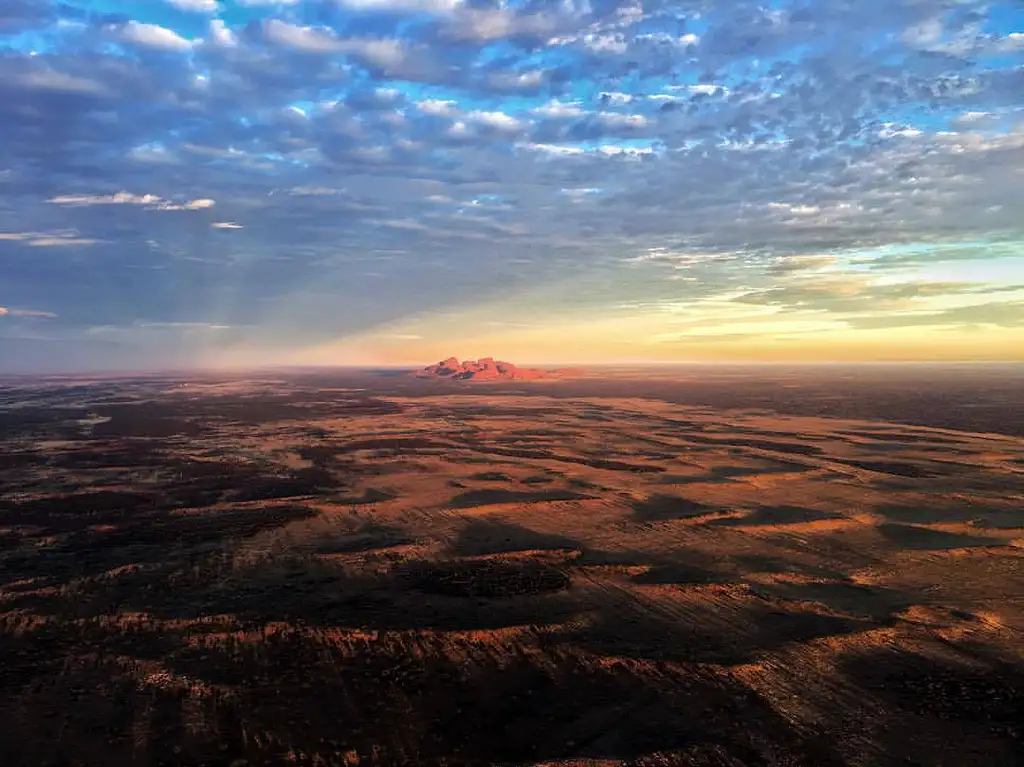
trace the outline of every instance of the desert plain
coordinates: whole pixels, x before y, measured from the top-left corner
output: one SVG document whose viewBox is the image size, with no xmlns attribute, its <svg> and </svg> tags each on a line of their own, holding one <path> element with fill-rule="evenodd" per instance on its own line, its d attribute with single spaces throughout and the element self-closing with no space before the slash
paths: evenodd
<svg viewBox="0 0 1024 767">
<path fill-rule="evenodd" d="M 95 378 L 4 379 L 0 384 L 0 766 L 264 765 L 689 765 L 705 767 L 918 765 L 999 767 L 1024 764 L 1024 373 L 1019 366 L 851 368 L 708 367 L 598 370 L 573 380 L 490 382 L 420 380 L 398 370 Z"/>
</svg>

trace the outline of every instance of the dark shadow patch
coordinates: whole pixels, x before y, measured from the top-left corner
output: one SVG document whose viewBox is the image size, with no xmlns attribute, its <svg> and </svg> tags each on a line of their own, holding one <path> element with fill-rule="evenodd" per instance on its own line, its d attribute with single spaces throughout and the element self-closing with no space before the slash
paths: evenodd
<svg viewBox="0 0 1024 767">
<path fill-rule="evenodd" d="M 508 457 L 543 460 L 564 463 L 582 465 L 603 470 L 629 472 L 639 474 L 661 473 L 665 471 L 664 467 L 644 464 L 639 464 L 607 459 L 568 456 L 549 451 L 543 450 L 500 448 L 472 440 L 467 439 L 463 446 L 475 452 L 488 455 L 498 455 Z"/>
<path fill-rule="evenodd" d="M 932 443 L 942 445 L 962 445 L 962 441 L 948 436 L 939 434 L 931 435 L 915 433 L 896 433 L 877 431 L 838 430 L 834 434 L 859 437 L 881 442 L 902 443 L 909 444 Z"/>
<path fill-rule="evenodd" d="M 858 621 L 805 610 L 801 611 L 775 609 L 770 603 L 739 606 L 735 603 L 712 604 L 716 598 L 710 595 L 706 603 L 675 612 L 641 603 L 621 603 L 602 611 L 595 622 L 569 635 L 567 640 L 597 654 L 646 660 L 737 665 L 753 662 L 764 654 L 792 642 L 806 642 L 820 637 L 850 634 L 864 626 Z"/>
<path fill-rule="evenodd" d="M 1024 753 L 1020 743 L 1024 733 L 1024 675 L 1020 668 L 1002 664 L 988 664 L 978 667 L 938 661 L 909 651 L 883 649 L 860 654 L 844 661 L 840 668 L 852 684 L 879 698 L 892 712 L 892 722 L 906 721 L 907 714 L 915 717 L 913 727 L 894 726 L 879 734 L 888 753 L 909 762 L 950 765 L 969 764 L 1020 764 Z M 959 733 L 957 738 L 949 738 L 951 732 Z"/>
<path fill-rule="evenodd" d="M 888 461 L 869 461 L 843 460 L 835 463 L 879 473 L 906 478 L 917 479 L 941 477 L 950 472 L 942 472 L 936 468 L 915 463 Z"/>
<path fill-rule="evenodd" d="M 1024 528 L 1024 510 L 993 510 L 972 521 L 973 526 L 980 529 L 1017 529 Z"/>
<path fill-rule="evenodd" d="M 233 488 L 224 499 L 231 502 L 245 502 L 313 496 L 319 495 L 328 490 L 335 488 L 338 484 L 330 474 L 312 467 L 311 469 L 299 469 L 284 475 L 274 476 L 263 476 L 238 488 Z"/>
<path fill-rule="evenodd" d="M 229 765 L 232 758 L 245 757 L 245 764 L 278 764 L 292 748 L 307 756 L 312 764 L 343 764 L 335 756 L 348 753 L 375 764 L 445 764 L 463 767 L 609 758 L 641 760 L 632 764 L 714 767 L 786 765 L 790 767 L 836 767 L 843 763 L 821 739 L 804 738 L 761 698 L 738 683 L 711 673 L 600 666 L 577 659 L 523 652 L 504 657 L 476 657 L 467 665 L 444 655 L 442 648 L 423 640 L 414 656 L 390 642 L 359 643 L 343 653 L 297 631 L 270 634 L 247 647 L 179 650 L 167 662 L 178 674 L 232 686 L 231 694 L 190 702 L 192 715 L 184 717 L 185 702 L 179 702 L 178 719 L 159 714 L 161 753 L 173 754 L 169 767 L 199 764 Z M 130 753 L 132 717 L 113 717 L 103 736 L 122 746 L 116 757 Z M 202 739 L 186 740 L 187 724 L 200 719 L 223 734 L 222 748 L 215 749 Z M 103 740 L 78 724 L 69 733 L 102 750 Z M 652 753 L 697 755 L 683 762 L 643 759 Z M 52 739 L 42 738 L 32 748 L 57 748 Z M 262 733 L 261 738 L 239 738 L 244 723 L 245 731 Z M 157 702 L 150 709 L 161 712 L 159 694 L 150 693 Z"/>
<path fill-rule="evenodd" d="M 342 483 L 328 470 L 318 466 L 281 472 L 277 467 L 269 468 L 258 464 L 211 460 L 175 461 L 168 461 L 167 470 L 170 481 L 164 484 L 163 491 L 176 507 L 202 507 L 224 502 L 246 502 L 322 495 L 339 487 Z"/>
<path fill-rule="evenodd" d="M 151 415 L 144 412 L 135 412 L 123 411 L 107 421 L 95 424 L 92 428 L 91 435 L 96 438 L 158 438 L 181 437 L 199 437 L 211 431 L 209 426 L 178 418 Z"/>
<path fill-rule="evenodd" d="M 11 471 L 16 470 L 21 471 L 46 465 L 49 461 L 50 456 L 42 452 L 27 451 L 23 452 L 13 452 L 8 452 L 0 453 L 0 471 Z"/>
<path fill-rule="evenodd" d="M 82 408 L 21 406 L 0 410 L 0 439 L 58 437 L 68 439 L 82 438 L 82 427 L 77 421 L 89 418 L 92 414 L 88 409 Z M 27 396 L 33 396 L 30 391 Z"/>
<path fill-rule="evenodd" d="M 556 478 L 543 475 L 535 475 L 524 478 L 520 483 L 530 486 L 550 484 L 554 482 Z"/>
<path fill-rule="evenodd" d="M 647 571 L 636 576 L 632 579 L 636 584 L 651 585 L 674 584 L 683 585 L 704 585 L 729 583 L 733 581 L 731 577 L 725 574 L 693 564 L 677 562 L 675 563 L 654 565 Z"/>
<path fill-rule="evenodd" d="M 826 582 L 798 583 L 778 582 L 767 584 L 758 584 L 754 589 L 758 593 L 793 601 L 814 602 L 834 611 L 888 622 L 898 613 L 909 607 L 912 603 L 908 596 L 898 591 L 884 587 L 864 585 L 840 581 Z"/>
<path fill-rule="evenodd" d="M 594 498 L 592 496 L 574 492 L 569 490 L 527 491 L 518 491 L 498 489 L 480 489 L 458 494 L 451 499 L 447 505 L 453 508 L 470 508 L 482 506 L 512 503 L 527 503 L 562 501 L 584 500 Z"/>
<path fill-rule="evenodd" d="M 480 472 L 469 476 L 469 480 L 490 481 L 513 482 L 514 480 L 506 474 L 499 472 Z"/>
<path fill-rule="evenodd" d="M 709 521 L 708 524 L 733 527 L 769 525 L 789 525 L 826 520 L 843 519 L 844 517 L 840 514 L 809 508 L 782 505 L 778 506 L 761 506 L 741 517 L 733 517 Z"/>
<path fill-rule="evenodd" d="M 381 437 L 354 440 L 346 443 L 333 445 L 326 449 L 332 450 L 334 455 L 342 455 L 362 451 L 374 451 L 381 454 L 399 455 L 429 450 L 438 451 L 436 450 L 446 451 L 452 449 L 448 443 L 426 438 L 410 437 Z"/>
<path fill-rule="evenodd" d="M 655 480 L 655 484 L 676 485 L 682 485 L 697 484 L 709 482 L 716 482 L 729 481 L 725 478 L 720 477 L 716 478 L 710 474 L 667 474 L 659 475 Z"/>
<path fill-rule="evenodd" d="M 534 550 L 579 550 L 581 544 L 568 537 L 537 532 L 528 528 L 498 520 L 472 519 L 460 531 L 458 537 L 451 548 L 451 553 L 462 557 L 498 554 Z"/>
<path fill-rule="evenodd" d="M 457 597 L 497 599 L 562 591 L 570 587 L 571 579 L 564 569 L 544 562 L 522 559 L 512 560 L 490 559 L 444 562 L 412 562 L 400 566 L 397 571 L 398 576 L 412 589 L 426 593 Z"/>
<path fill-rule="evenodd" d="M 352 505 L 362 505 L 378 503 L 382 503 L 393 500 L 399 497 L 395 494 L 382 490 L 374 488 L 366 488 L 360 495 L 332 499 L 337 503 Z"/>
<path fill-rule="evenodd" d="M 737 569 L 737 576 L 753 572 L 762 572 L 778 574 L 793 573 L 809 577 L 829 579 L 839 579 L 845 577 L 845 571 L 840 567 L 814 564 L 803 561 L 775 556 L 756 554 L 736 554 L 731 557 Z M 788 540 L 788 536 L 783 536 L 780 542 L 784 545 Z"/>
<path fill-rule="evenodd" d="M 708 663 L 727 665 L 737 665 L 749 662 L 755 658 L 750 648 L 714 627 L 671 620 L 624 604 L 615 615 L 604 613 L 594 622 L 581 629 L 560 638 L 597 655 L 663 662 Z"/>
<path fill-rule="evenodd" d="M 711 468 L 709 472 L 712 479 L 727 479 L 770 474 L 808 471 L 809 467 L 795 463 L 773 462 L 762 465 L 750 465 L 716 466 Z"/>
<path fill-rule="evenodd" d="M 645 522 L 665 521 L 677 519 L 686 519 L 721 513 L 721 510 L 682 497 L 670 495 L 655 495 L 633 502 L 633 518 L 638 521 Z"/>
<path fill-rule="evenodd" d="M 952 523 L 968 522 L 976 517 L 975 512 L 968 507 L 958 507 L 952 508 L 935 505 L 925 506 L 907 506 L 887 505 L 874 508 L 874 511 L 889 520 L 899 523 L 919 524 Z"/>
<path fill-rule="evenodd" d="M 288 420 L 307 422 L 319 418 L 374 415 L 391 415 L 403 412 L 403 408 L 396 403 L 371 397 L 328 398 L 321 400 L 303 401 L 302 392 L 289 395 L 235 395 L 205 396 L 150 402 L 96 405 L 95 411 L 100 415 L 111 418 L 104 426 L 111 429 L 147 428 L 161 428 L 159 421 L 186 421 L 197 420 L 246 425 L 257 425 Z"/>
<path fill-rule="evenodd" d="M 569 487 L 574 488 L 597 491 L 602 492 L 611 490 L 608 487 L 591 481 L 579 478 L 567 478 L 566 483 Z"/>
<path fill-rule="evenodd" d="M 90 528 L 79 521 L 73 531 L 60 536 L 57 542 L 44 548 L 22 547 L 6 554 L 0 562 L 0 575 L 7 579 L 43 577 L 58 585 L 75 579 L 94 576 L 127 565 L 154 565 L 186 557 L 205 556 L 228 541 L 250 537 L 315 515 L 315 511 L 299 506 L 279 506 L 266 508 L 250 508 L 180 514 L 164 513 L 147 513 L 108 522 L 103 529 Z"/>
<path fill-rule="evenodd" d="M 349 553 L 359 553 L 392 547 L 413 542 L 414 538 L 405 530 L 389 525 L 372 522 L 366 522 L 350 532 L 318 537 L 313 544 L 313 552 L 322 555 Z"/>
<path fill-rule="evenodd" d="M 882 523 L 877 528 L 885 539 L 901 548 L 917 550 L 945 550 L 971 547 L 1002 546 L 1007 544 L 1003 539 L 955 533 L 917 526 L 888 523 Z"/>
<path fill-rule="evenodd" d="M 977 506 L 968 504 L 951 507 L 937 504 L 926 506 L 881 506 L 874 510 L 887 519 L 897 523 L 920 524 L 969 523 L 978 528 L 1011 529 L 1024 526 L 1024 509 Z"/>
<path fill-rule="evenodd" d="M 96 491 L 43 497 L 17 502 L 10 501 L 0 504 L 0 526 L 27 526 L 40 529 L 44 534 L 54 534 L 75 530 L 82 530 L 92 525 L 118 524 L 131 517 L 158 508 L 160 498 L 153 494 L 112 490 L 98 490 Z"/>
<path fill-rule="evenodd" d="M 816 456 L 824 454 L 824 450 L 818 446 L 796 442 L 787 442 L 759 439 L 701 436 L 689 432 L 683 439 L 690 442 L 700 444 L 751 448 L 773 452 L 807 456 Z"/>
<path fill-rule="evenodd" d="M 717 483 L 726 482 L 747 477 L 769 474 L 810 471 L 812 468 L 799 464 L 778 462 L 759 466 L 743 465 L 721 466 L 712 467 L 702 474 L 667 474 L 659 476 L 656 481 L 659 484 L 678 484 Z"/>
</svg>

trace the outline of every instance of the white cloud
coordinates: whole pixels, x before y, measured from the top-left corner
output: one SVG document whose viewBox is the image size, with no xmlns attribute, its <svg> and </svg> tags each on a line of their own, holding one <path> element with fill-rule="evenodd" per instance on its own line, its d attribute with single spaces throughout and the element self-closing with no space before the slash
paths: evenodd
<svg viewBox="0 0 1024 767">
<path fill-rule="evenodd" d="M 580 117 L 585 113 L 580 107 L 578 102 L 560 102 L 556 100 L 552 100 L 543 105 L 532 109 L 532 113 L 541 117 L 554 118 L 569 118 Z"/>
<path fill-rule="evenodd" d="M 727 87 L 715 84 L 703 84 L 673 85 L 667 86 L 666 89 L 670 91 L 687 91 L 691 93 L 709 95 L 728 94 L 729 90 Z"/>
<path fill-rule="evenodd" d="M 107 86 L 96 80 L 66 73 L 51 69 L 37 69 L 13 77 L 14 83 L 30 90 L 46 91 L 56 93 L 104 96 L 109 96 L 111 92 Z"/>
<path fill-rule="evenodd" d="M 154 209 L 165 211 L 172 211 L 189 210 L 191 211 L 211 208 L 215 205 L 215 201 L 211 199 L 203 198 L 181 203 L 175 203 L 166 201 L 162 201 L 156 205 Z"/>
<path fill-rule="evenodd" d="M 628 44 L 621 35 L 611 34 L 586 34 L 582 39 L 584 47 L 597 53 L 623 54 L 628 50 Z M 551 44 L 562 44 L 574 42 L 578 39 L 570 37 L 551 41 Z"/>
<path fill-rule="evenodd" d="M 161 198 L 152 194 L 138 195 L 122 191 L 111 195 L 68 195 L 56 196 L 46 201 L 50 203 L 68 206 L 81 206 L 115 204 L 133 204 L 142 205 L 159 203 Z"/>
<path fill-rule="evenodd" d="M 998 41 L 995 47 L 997 51 L 1004 52 L 1017 52 L 1024 51 L 1024 32 L 1013 32 Z"/>
<path fill-rule="evenodd" d="M 372 66 L 384 69 L 391 69 L 402 63 L 405 58 L 405 50 L 401 41 L 387 38 L 339 38 L 328 28 L 296 25 L 276 19 L 272 19 L 264 25 L 264 31 L 268 40 L 279 45 L 308 53 L 326 54 L 331 53 L 344 53 L 359 57 Z"/>
<path fill-rule="evenodd" d="M 385 70 L 399 66 L 405 59 L 405 49 L 402 41 L 391 39 L 371 39 L 369 40 L 356 40 L 346 41 L 343 49 L 347 52 L 360 56 L 369 64 Z"/>
<path fill-rule="evenodd" d="M 175 51 L 182 51 L 189 50 L 192 46 L 192 41 L 186 39 L 170 29 L 153 24 L 137 22 L 133 20 L 126 23 L 121 29 L 121 37 L 127 41 L 146 47 L 160 50 Z"/>
<path fill-rule="evenodd" d="M 545 81 L 545 71 L 537 69 L 524 72 L 498 72 L 490 74 L 488 81 L 491 86 L 503 90 L 531 89 L 541 86 Z"/>
<path fill-rule="evenodd" d="M 543 143 L 520 143 L 517 147 L 528 151 L 558 156 L 564 156 L 581 155 L 585 153 L 584 149 L 577 147 Z"/>
<path fill-rule="evenodd" d="M 209 26 L 209 32 L 211 40 L 218 45 L 224 47 L 234 47 L 238 45 L 238 39 L 234 32 L 228 28 L 223 20 L 219 19 L 211 19 Z"/>
<path fill-rule="evenodd" d="M 94 244 L 99 241 L 88 238 L 68 237 L 50 236 L 41 236 L 27 241 L 27 244 L 32 247 L 65 247 L 86 246 Z"/>
<path fill-rule="evenodd" d="M 503 112 L 497 111 L 486 111 L 474 110 L 467 115 L 467 118 L 474 122 L 504 131 L 517 131 L 520 127 L 520 122 L 515 118 Z"/>
<path fill-rule="evenodd" d="M 72 230 L 59 232 L 48 233 L 34 232 L 0 232 L 0 241 L 20 242 L 31 247 L 60 247 L 83 246 L 96 244 L 98 240 L 80 237 Z"/>
<path fill-rule="evenodd" d="M 162 146 L 156 145 L 144 145 L 133 147 L 126 155 L 134 161 L 142 163 L 164 165 L 173 165 L 178 163 L 179 159 L 175 153 Z"/>
<path fill-rule="evenodd" d="M 328 196 L 340 194 L 345 190 L 326 187 L 310 187 L 298 186 L 287 190 L 290 195 L 297 196 Z"/>
<path fill-rule="evenodd" d="M 433 13 L 448 13 L 463 6 L 463 0 L 335 0 L 336 4 L 346 9 L 356 11 L 368 11 L 414 13 L 420 12 Z"/>
<path fill-rule="evenodd" d="M 321 53 L 340 52 L 344 45 L 328 29 L 296 25 L 276 19 L 271 19 L 265 24 L 264 29 L 266 35 L 269 40 L 277 44 L 312 53 Z"/>
<path fill-rule="evenodd" d="M 210 14 L 215 13 L 220 9 L 217 0 L 166 0 L 169 4 L 178 9 L 183 11 L 199 13 L 206 13 Z"/>
<path fill-rule="evenodd" d="M 633 96 L 629 94 L 618 92 L 605 92 L 601 94 L 602 100 L 616 105 L 624 105 L 630 103 L 634 100 Z"/>
<path fill-rule="evenodd" d="M 455 101 L 434 99 L 427 99 L 416 102 L 417 108 L 423 113 L 436 116 L 450 116 L 457 113 L 457 105 Z"/>
<path fill-rule="evenodd" d="M 886 123 L 878 133 L 881 138 L 893 138 L 898 137 L 915 138 L 922 135 L 922 131 L 912 127 L 898 127 L 891 123 Z"/>
<path fill-rule="evenodd" d="M 648 121 L 645 116 L 638 114 L 624 114 L 608 112 L 603 112 L 599 114 L 598 118 L 603 125 L 610 128 L 642 128 L 648 125 Z"/>
<path fill-rule="evenodd" d="M 46 311 L 18 309 L 0 306 L 0 317 L 8 316 L 13 317 L 53 318 L 57 316 L 56 314 Z"/>
<path fill-rule="evenodd" d="M 969 111 L 962 114 L 959 118 L 960 121 L 965 122 L 975 122 L 990 116 L 991 112 L 981 111 Z"/>
<path fill-rule="evenodd" d="M 181 210 L 200 210 L 215 206 L 215 201 L 208 198 L 201 198 L 182 203 L 171 202 L 153 194 L 138 195 L 122 191 L 111 195 L 64 195 L 51 198 L 46 202 L 63 206 L 80 207 L 98 205 L 147 205 L 149 209 L 166 211 Z"/>
<path fill-rule="evenodd" d="M 813 205 L 795 204 L 772 202 L 767 205 L 767 209 L 785 212 L 795 216 L 810 216 L 818 214 L 821 209 L 817 206 Z"/>
<path fill-rule="evenodd" d="M 457 13 L 451 15 L 446 31 L 450 37 L 461 40 L 470 40 L 477 43 L 487 43 L 519 36 L 550 37 L 559 25 L 560 18 L 548 13 L 521 14 L 504 7 L 491 9 L 477 9 L 463 8 Z"/>
</svg>

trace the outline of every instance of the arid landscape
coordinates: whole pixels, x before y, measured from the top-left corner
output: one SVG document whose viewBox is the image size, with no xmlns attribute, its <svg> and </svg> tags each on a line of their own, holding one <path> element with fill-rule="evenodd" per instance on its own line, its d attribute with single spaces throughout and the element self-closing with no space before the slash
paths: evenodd
<svg viewBox="0 0 1024 767">
<path fill-rule="evenodd" d="M 423 380 L 405 371 L 301 371 L 238 377 L 53 378 L 0 380 L 0 766 L 206 765 L 690 765 L 703 767 L 1006 766 L 1024 764 L 1024 371 L 1018 366 L 595 370 L 573 380 L 511 381 Z"/>
</svg>

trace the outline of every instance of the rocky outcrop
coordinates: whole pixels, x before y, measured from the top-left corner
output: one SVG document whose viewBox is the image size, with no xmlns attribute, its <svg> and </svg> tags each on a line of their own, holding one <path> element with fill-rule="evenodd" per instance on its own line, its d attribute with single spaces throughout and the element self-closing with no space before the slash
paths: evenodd
<svg viewBox="0 0 1024 767">
<path fill-rule="evenodd" d="M 499 361 L 489 357 L 461 362 L 454 356 L 415 372 L 416 376 L 422 378 L 437 378 L 484 381 L 517 380 L 533 380 L 565 377 L 574 372 L 567 369 L 544 370 L 540 369 L 520 368 L 509 362 Z"/>
</svg>

